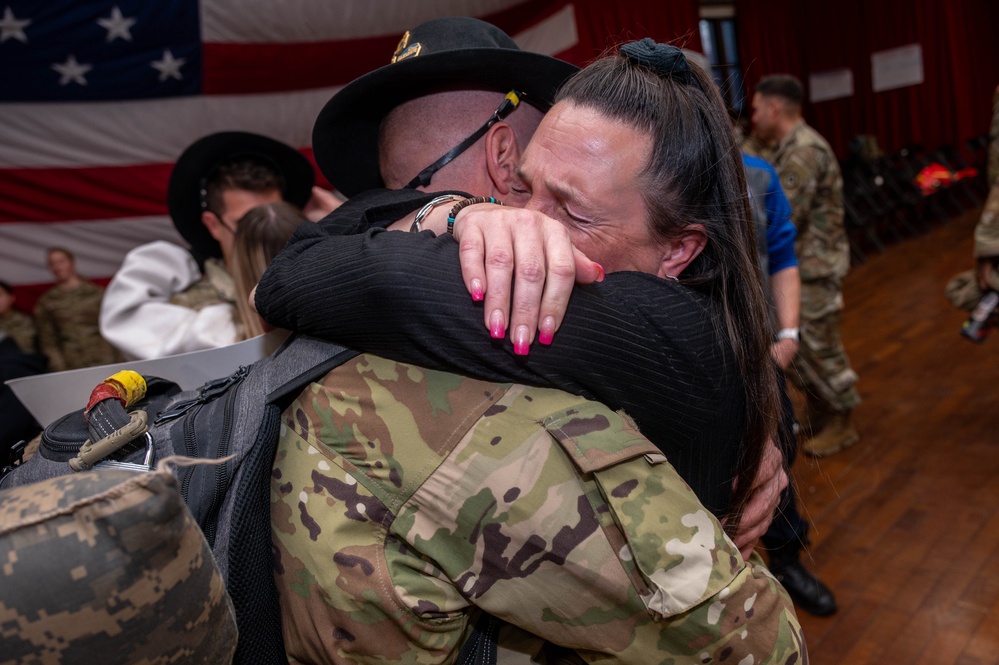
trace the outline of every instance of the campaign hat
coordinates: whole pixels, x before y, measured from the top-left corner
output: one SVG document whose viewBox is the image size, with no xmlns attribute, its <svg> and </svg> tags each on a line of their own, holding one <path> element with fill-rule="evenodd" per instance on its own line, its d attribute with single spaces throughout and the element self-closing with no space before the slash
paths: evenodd
<svg viewBox="0 0 999 665">
<path fill-rule="evenodd" d="M 366 190 L 384 186 L 378 166 L 378 135 L 382 120 L 394 108 L 402 103 L 433 91 L 459 85 L 469 89 L 492 90 L 503 93 L 515 90 L 522 94 L 524 101 L 543 111 L 549 110 L 561 85 L 578 70 L 576 66 L 553 57 L 523 50 L 502 30 L 484 21 L 469 17 L 446 17 L 429 20 L 406 32 L 402 37 L 389 63 L 352 81 L 333 96 L 319 114 L 313 130 L 313 152 L 320 170 L 338 191 L 348 197 Z"/>
<path fill-rule="evenodd" d="M 235 159 L 248 158 L 270 167 L 285 179 L 282 199 L 302 209 L 309 199 L 315 180 L 315 172 L 310 162 L 297 150 L 281 142 L 259 134 L 240 131 L 224 131 L 202 137 L 189 146 L 176 161 L 169 180 L 167 197 L 168 211 L 178 232 L 191 246 L 192 252 L 200 263 L 207 258 L 221 258 L 221 246 L 210 234 L 201 219 L 204 196 L 202 192 L 205 182 L 215 169 L 223 163 Z"/>
</svg>

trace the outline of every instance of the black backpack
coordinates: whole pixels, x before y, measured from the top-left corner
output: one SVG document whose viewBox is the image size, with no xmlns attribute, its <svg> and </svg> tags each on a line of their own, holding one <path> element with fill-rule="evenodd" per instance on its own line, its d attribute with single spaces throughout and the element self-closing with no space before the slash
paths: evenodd
<svg viewBox="0 0 999 665">
<path fill-rule="evenodd" d="M 157 461 L 173 455 L 215 460 L 232 456 L 224 463 L 181 466 L 175 469 L 185 501 L 208 540 L 234 606 L 240 635 L 234 662 L 255 664 L 287 663 L 281 632 L 279 605 L 272 570 L 268 483 L 280 426 L 280 413 L 303 388 L 358 353 L 331 343 L 294 335 L 271 355 L 224 378 L 212 381 L 195 390 L 183 392 L 172 382 L 147 376 L 147 396 L 132 408 L 146 411 L 148 431 L 96 465 L 140 470 L 153 467 Z M 68 463 L 75 458 L 89 436 L 82 409 L 57 419 L 44 430 L 39 452 L 23 464 L 9 463 L 0 482 L 0 490 L 74 472 Z M 24 452 L 21 445 L 13 454 Z"/>
<path fill-rule="evenodd" d="M 210 460 L 231 459 L 220 463 L 177 467 L 175 471 L 185 500 L 210 545 L 234 607 L 239 634 L 234 663 L 257 665 L 288 663 L 281 633 L 280 607 L 274 583 L 270 521 L 269 480 L 280 429 L 280 414 L 301 390 L 359 353 L 325 341 L 294 335 L 270 356 L 192 391 L 181 392 L 176 383 L 147 377 L 147 395 L 133 407 L 147 412 L 149 430 L 97 465 L 142 469 L 154 468 L 156 461 L 174 455 Z M 74 472 L 69 465 L 89 436 L 82 408 L 58 419 L 44 430 L 39 452 L 23 464 L 9 464 L 0 480 L 0 490 Z M 496 634 L 502 621 L 482 611 L 460 653 L 457 663 L 496 663 Z"/>
</svg>

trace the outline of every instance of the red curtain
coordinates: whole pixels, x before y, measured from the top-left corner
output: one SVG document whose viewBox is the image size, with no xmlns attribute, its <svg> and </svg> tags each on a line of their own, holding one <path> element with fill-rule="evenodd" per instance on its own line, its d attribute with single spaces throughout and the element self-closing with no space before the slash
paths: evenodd
<svg viewBox="0 0 999 665">
<path fill-rule="evenodd" d="M 735 0 L 741 57 L 746 67 L 749 92 L 763 75 L 783 71 L 799 76 L 807 88 L 808 74 L 845 68 L 853 72 L 854 96 L 805 105 L 805 119 L 826 137 L 840 156 L 845 158 L 850 138 L 859 134 L 874 134 L 889 153 L 909 144 L 920 144 L 931 150 L 947 143 L 963 149 L 965 139 L 988 131 L 991 116 L 993 91 L 999 82 L 999 43 L 994 34 L 999 25 L 999 5 L 989 0 L 944 3 L 936 0 L 839 0 L 835 3 L 782 0 Z M 873 93 L 870 54 L 914 43 L 921 44 L 924 73 L 923 84 Z"/>
<path fill-rule="evenodd" d="M 626 2 L 609 2 L 605 0 L 578 0 L 568 3 L 563 0 L 553 0 L 546 2 L 527 2 L 525 8 L 532 8 L 536 11 L 540 5 L 549 5 L 551 11 L 556 11 L 568 4 L 573 4 L 579 38 L 579 44 L 569 51 L 558 55 L 571 62 L 583 66 L 610 49 L 625 42 L 648 37 L 664 42 L 669 42 L 700 52 L 701 48 L 699 29 L 699 0 L 673 0 L 666 2 L 659 0 L 634 0 Z"/>
</svg>

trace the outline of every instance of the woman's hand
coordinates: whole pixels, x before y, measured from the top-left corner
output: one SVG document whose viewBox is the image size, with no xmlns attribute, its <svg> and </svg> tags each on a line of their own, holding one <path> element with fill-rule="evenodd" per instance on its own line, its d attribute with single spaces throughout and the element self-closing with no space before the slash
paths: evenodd
<svg viewBox="0 0 999 665">
<path fill-rule="evenodd" d="M 550 344 L 563 319 L 574 283 L 587 284 L 604 279 L 604 269 L 573 247 L 569 233 L 561 223 L 538 212 L 485 203 L 469 206 L 459 212 L 452 230 L 460 246 L 459 253 L 464 283 L 473 299 L 484 302 L 484 322 L 492 337 L 502 340 L 508 329 L 515 353 L 526 356 L 537 331 L 541 344 Z"/>
<path fill-rule="evenodd" d="M 783 456 L 772 440 L 766 444 L 748 501 L 744 509 L 733 540 L 745 559 L 749 558 L 757 541 L 767 530 L 772 520 L 782 492 L 790 483 L 785 469 Z"/>
</svg>

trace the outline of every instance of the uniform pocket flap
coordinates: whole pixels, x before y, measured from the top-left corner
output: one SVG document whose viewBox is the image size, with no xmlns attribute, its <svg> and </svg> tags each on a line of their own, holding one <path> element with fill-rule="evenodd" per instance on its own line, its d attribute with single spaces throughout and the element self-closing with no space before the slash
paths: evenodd
<svg viewBox="0 0 999 665">
<path fill-rule="evenodd" d="M 595 402 L 584 402 L 545 417 L 542 421 L 543 426 L 560 444 L 582 473 L 592 473 L 629 459 L 645 455 L 652 464 L 666 461 L 665 457 L 657 447 L 640 434 L 632 420 L 623 413 L 610 411 L 607 407 Z"/>
</svg>

